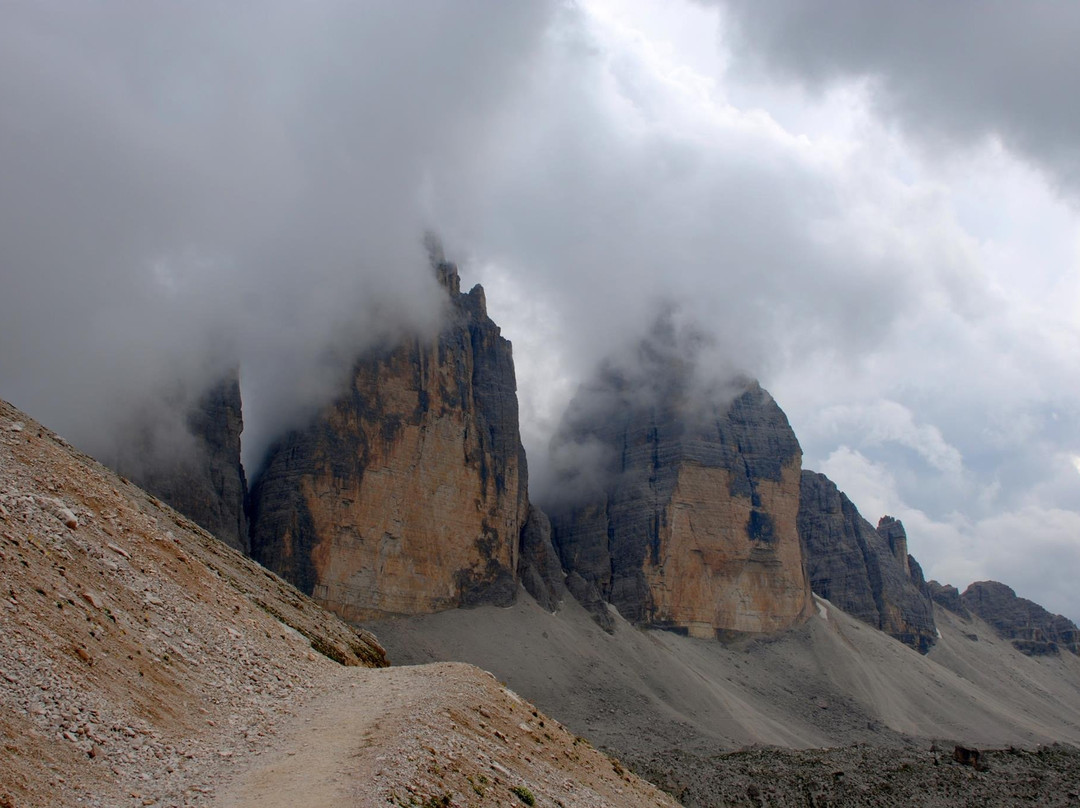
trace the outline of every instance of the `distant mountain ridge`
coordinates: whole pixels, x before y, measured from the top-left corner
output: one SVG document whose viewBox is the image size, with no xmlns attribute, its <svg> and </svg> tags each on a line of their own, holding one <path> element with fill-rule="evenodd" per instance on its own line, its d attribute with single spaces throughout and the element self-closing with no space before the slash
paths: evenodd
<svg viewBox="0 0 1080 808">
<path fill-rule="evenodd" d="M 573 497 L 553 499 L 546 513 L 529 500 L 527 460 L 521 444 L 512 349 L 488 315 L 482 286 L 462 294 L 457 268 L 435 250 L 432 265 L 450 303 L 442 331 L 432 339 L 414 338 L 358 358 L 349 389 L 305 427 L 280 437 L 250 495 L 240 457 L 241 404 L 238 378 L 231 374 L 205 393 L 188 420 L 206 463 L 143 474 L 134 478 L 231 545 L 245 551 L 348 620 L 425 613 L 463 606 L 513 603 L 519 584 L 550 612 L 569 594 L 584 604 L 601 624 L 610 629 L 609 605 L 633 622 L 705 637 L 776 632 L 797 625 L 812 612 L 810 591 L 924 654 L 937 640 L 932 601 L 962 613 L 976 605 L 993 612 L 977 612 L 1029 654 L 1078 649 L 1076 625 L 978 584 L 964 593 L 924 579 L 900 521 L 884 516 L 875 529 L 827 477 L 801 468 L 801 449 L 781 408 L 757 383 L 746 379 L 707 389 L 692 385 L 693 361 L 661 319 L 637 349 L 645 374 L 634 380 L 610 364 L 584 390 L 588 406 L 570 410 L 557 440 L 584 442 L 600 452 L 600 470 L 566 469 Z"/>
<path fill-rule="evenodd" d="M 959 610 L 954 599 L 940 600 L 946 607 L 961 614 L 970 611 L 989 623 L 1002 638 L 1009 640 L 1016 649 L 1030 656 L 1053 655 L 1064 649 L 1080 656 L 1080 630 L 1075 623 L 1060 615 L 1055 615 L 1030 600 L 1018 597 L 1010 587 L 995 581 L 973 582 L 959 597 Z"/>
</svg>

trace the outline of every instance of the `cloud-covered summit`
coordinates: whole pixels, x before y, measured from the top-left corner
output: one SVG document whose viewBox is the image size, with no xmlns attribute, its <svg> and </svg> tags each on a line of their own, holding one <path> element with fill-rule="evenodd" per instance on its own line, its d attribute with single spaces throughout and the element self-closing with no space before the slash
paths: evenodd
<svg viewBox="0 0 1080 808">
<path fill-rule="evenodd" d="M 154 408 L 240 362 L 250 410 L 245 444 L 259 447 L 276 428 L 331 389 L 359 347 L 402 330 L 428 326 L 438 319 L 440 299 L 420 239 L 429 219 L 424 196 L 448 164 L 461 169 L 472 162 L 491 115 L 519 80 L 551 11 L 543 3 L 432 2 L 414 14 L 381 2 L 158 3 L 60 4 L 16 1 L 5 5 L 0 35 L 0 258 L 5 288 L 0 297 L 0 377 L 4 395 L 95 452 L 109 453 L 109 440 L 150 397 Z"/>
<path fill-rule="evenodd" d="M 1077 617 L 1080 521 L 1080 247 L 1076 239 L 1076 13 L 1068 4 L 1012 5 L 836 3 L 827 12 L 796 0 L 768 4 L 595 0 L 562 3 L 391 2 L 56 4 L 14 0 L 4 6 L 0 47 L 0 394 L 96 454 L 141 411 L 181 411 L 197 386 L 240 363 L 247 412 L 244 442 L 250 463 L 273 434 L 333 391 L 360 348 L 438 323 L 442 296 L 431 276 L 421 234 L 436 229 L 467 282 L 483 281 L 491 314 L 515 344 L 524 439 L 539 482 L 551 439 L 573 394 L 607 357 L 625 355 L 669 302 L 707 341 L 697 365 L 707 379 L 733 370 L 760 378 L 790 417 L 811 468 L 829 473 L 867 515 L 897 514 L 929 576 L 958 583 L 1004 577 L 1020 594 Z"/>
</svg>

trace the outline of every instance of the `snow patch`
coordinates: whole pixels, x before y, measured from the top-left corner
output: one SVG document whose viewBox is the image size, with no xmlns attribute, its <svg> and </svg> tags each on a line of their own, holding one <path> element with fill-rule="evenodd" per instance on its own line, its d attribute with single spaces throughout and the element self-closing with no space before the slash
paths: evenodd
<svg viewBox="0 0 1080 808">
<path fill-rule="evenodd" d="M 828 610 L 826 607 L 826 601 L 815 594 L 813 597 L 817 610 L 818 615 L 824 620 L 828 621 Z"/>
</svg>

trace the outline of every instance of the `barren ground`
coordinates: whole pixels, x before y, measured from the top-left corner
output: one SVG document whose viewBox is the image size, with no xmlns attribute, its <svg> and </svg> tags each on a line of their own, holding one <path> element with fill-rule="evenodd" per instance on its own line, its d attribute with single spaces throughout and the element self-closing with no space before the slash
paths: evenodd
<svg viewBox="0 0 1080 808">
<path fill-rule="evenodd" d="M 541 806 L 652 806 L 675 804 L 475 668 L 458 663 L 395 669 L 363 668 L 383 661 L 382 650 L 370 635 L 343 624 L 290 586 L 4 403 L 0 404 L 0 808 L 87 806 L 305 805 L 493 806 L 531 802 Z"/>
</svg>

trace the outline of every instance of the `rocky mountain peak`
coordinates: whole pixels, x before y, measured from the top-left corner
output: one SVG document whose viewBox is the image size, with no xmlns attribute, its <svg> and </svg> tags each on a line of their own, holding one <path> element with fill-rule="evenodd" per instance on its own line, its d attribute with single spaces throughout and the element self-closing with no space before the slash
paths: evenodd
<svg viewBox="0 0 1080 808">
<path fill-rule="evenodd" d="M 885 515 L 878 521 L 877 531 L 886 541 L 893 556 L 910 577 L 911 571 L 909 560 L 907 534 L 901 521 L 891 516 Z"/>
<path fill-rule="evenodd" d="M 395 346 L 358 357 L 348 389 L 323 409 L 307 428 L 286 434 L 274 447 L 250 498 L 253 556 L 347 619 L 429 612 L 484 603 L 508 604 L 515 598 L 520 534 L 528 516 L 527 465 L 519 434 L 515 376 L 511 348 L 487 313 L 482 287 L 461 294 L 458 267 L 442 258 L 441 249 L 429 245 L 437 278 L 450 295 L 450 310 L 436 339 L 410 338 Z"/>
<path fill-rule="evenodd" d="M 443 288 L 446 289 L 452 301 L 456 300 L 461 293 L 460 286 L 460 275 L 456 264 L 443 260 L 435 265 L 435 274 L 438 281 Z"/>
<path fill-rule="evenodd" d="M 630 621 L 706 637 L 735 633 L 773 632 L 798 623 L 809 613 L 811 601 L 796 530 L 801 449 L 781 409 L 757 383 L 743 380 L 705 387 L 693 375 L 693 346 L 680 345 L 663 322 L 639 348 L 633 363 L 610 363 L 578 394 L 555 441 L 556 452 L 580 459 L 584 447 L 596 462 L 593 469 L 574 468 L 568 478 L 573 491 L 549 504 L 553 535 L 572 592 L 604 622 L 608 602 Z"/>
<path fill-rule="evenodd" d="M 1018 597 L 1013 589 L 1002 583 L 994 581 L 973 582 L 960 596 L 963 606 L 990 624 L 1000 636 L 1011 641 L 1018 650 L 1031 656 L 1057 654 L 1062 648 L 1080 656 L 1080 629 L 1070 620 L 1061 615 L 1055 615 L 1033 601 Z"/>
</svg>

